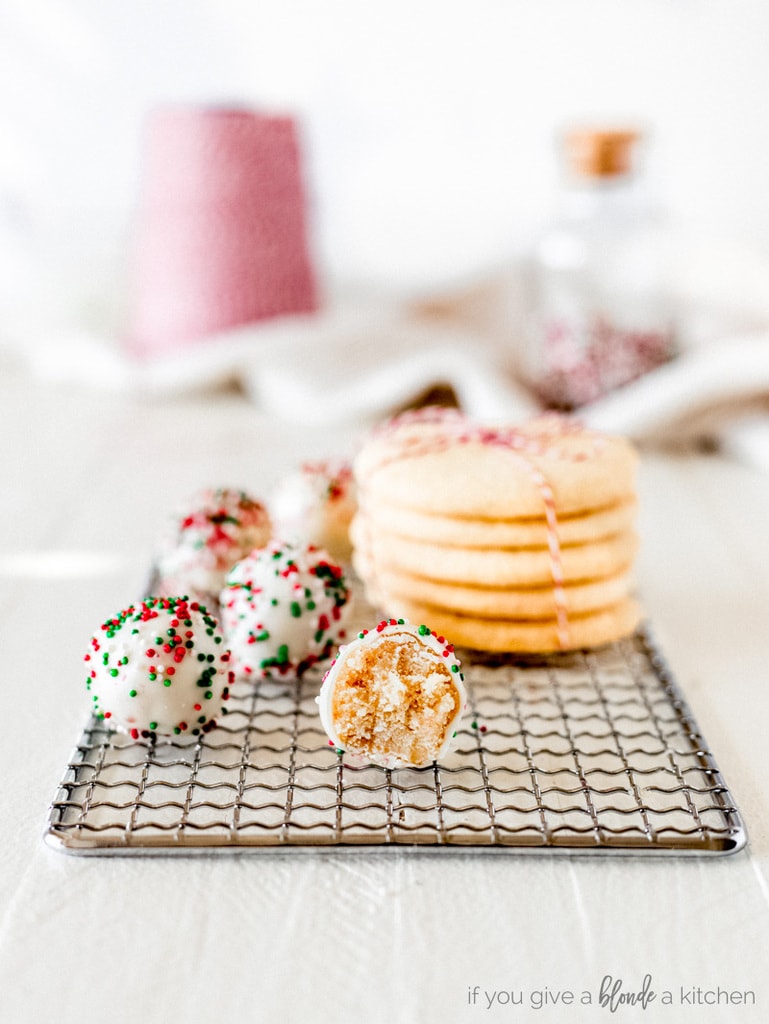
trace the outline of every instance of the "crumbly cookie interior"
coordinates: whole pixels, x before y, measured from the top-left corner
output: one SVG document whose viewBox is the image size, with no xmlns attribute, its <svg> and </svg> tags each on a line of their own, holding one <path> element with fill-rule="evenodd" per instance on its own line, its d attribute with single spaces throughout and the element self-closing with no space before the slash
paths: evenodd
<svg viewBox="0 0 769 1024">
<path fill-rule="evenodd" d="M 391 634 L 380 638 L 376 644 L 363 646 L 351 651 L 340 668 L 334 689 L 332 715 L 339 739 L 346 749 L 364 754 L 389 755 L 419 766 L 437 758 L 448 729 L 459 709 L 459 697 L 450 672 L 437 655 L 409 634 Z"/>
</svg>

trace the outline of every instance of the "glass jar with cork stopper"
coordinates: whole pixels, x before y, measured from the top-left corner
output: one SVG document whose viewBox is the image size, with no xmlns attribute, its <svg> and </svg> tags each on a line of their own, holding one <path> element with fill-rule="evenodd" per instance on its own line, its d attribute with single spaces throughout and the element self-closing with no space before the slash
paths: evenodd
<svg viewBox="0 0 769 1024">
<path fill-rule="evenodd" d="M 524 376 L 546 406 L 568 410 L 579 408 L 626 384 L 671 359 L 675 350 L 672 306 L 668 292 L 663 222 L 644 194 L 637 166 L 637 151 L 641 136 L 637 130 L 573 129 L 564 135 L 563 158 L 565 176 L 560 214 L 538 240 L 533 259 L 533 308 L 523 367 Z"/>
</svg>

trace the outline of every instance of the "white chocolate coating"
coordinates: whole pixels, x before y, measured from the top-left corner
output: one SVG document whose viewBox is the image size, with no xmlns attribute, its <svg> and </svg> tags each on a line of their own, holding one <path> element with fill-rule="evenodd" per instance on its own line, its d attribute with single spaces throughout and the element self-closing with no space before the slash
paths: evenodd
<svg viewBox="0 0 769 1024">
<path fill-rule="evenodd" d="M 326 461 L 305 464 L 279 481 L 270 499 L 269 505 L 275 535 L 293 542 L 314 545 L 328 551 L 337 561 L 348 562 L 351 555 L 349 527 L 357 506 L 351 466 L 347 462 Z"/>
<path fill-rule="evenodd" d="M 265 505 L 240 490 L 223 488 L 200 491 L 175 518 L 166 536 L 161 540 L 156 561 L 160 580 L 158 588 L 162 594 L 184 594 L 206 598 L 218 595 L 229 571 L 239 560 L 267 543 L 272 531 L 269 515 Z"/>
<path fill-rule="evenodd" d="M 283 678 L 300 674 L 312 665 L 329 659 L 344 636 L 348 609 L 349 591 L 341 569 L 326 552 L 313 546 L 273 541 L 263 549 L 253 553 L 236 565 L 229 575 L 220 596 L 222 623 L 232 654 L 232 665 L 236 676 L 246 678 Z"/>
<path fill-rule="evenodd" d="M 217 717 L 226 711 L 222 704 L 228 699 L 231 676 L 228 652 L 216 620 L 198 603 L 176 598 L 153 597 L 127 609 L 105 623 L 92 638 L 85 659 L 89 667 L 86 685 L 91 694 L 94 713 L 119 731 L 127 732 L 135 739 L 152 735 L 197 735 L 212 728 Z"/>
<path fill-rule="evenodd" d="M 433 669 L 438 667 L 448 669 L 456 692 L 457 710 L 447 724 L 435 760 L 443 758 L 452 748 L 467 699 L 461 667 L 451 644 L 424 625 L 416 626 L 402 619 L 390 619 L 379 623 L 374 629 L 361 631 L 355 639 L 341 648 L 324 677 L 320 692 L 317 698 L 321 723 L 332 746 L 351 756 L 352 760 L 372 763 L 387 768 L 418 767 L 427 762 L 409 761 L 385 749 L 363 751 L 346 744 L 341 740 L 334 716 L 335 688 L 349 658 L 364 649 L 375 650 L 385 637 L 394 638 L 396 642 L 417 642 L 432 655 L 433 666 L 425 673 L 424 686 L 429 687 L 432 681 Z M 385 703 L 408 700 L 404 687 L 398 686 L 397 681 L 387 680 L 385 685 L 389 691 Z"/>
</svg>

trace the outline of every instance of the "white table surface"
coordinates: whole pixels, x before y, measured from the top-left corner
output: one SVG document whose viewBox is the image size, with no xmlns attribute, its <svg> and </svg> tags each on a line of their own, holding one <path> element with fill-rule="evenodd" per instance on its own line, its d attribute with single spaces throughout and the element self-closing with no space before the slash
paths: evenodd
<svg viewBox="0 0 769 1024">
<path fill-rule="evenodd" d="M 747 822 L 750 850 L 732 856 L 658 859 L 556 855 L 347 855 L 121 858 L 70 858 L 43 845 L 47 808 L 87 714 L 81 659 L 89 636 L 103 619 L 139 595 L 161 517 L 197 487 L 230 482 L 264 494 L 284 469 L 305 458 L 349 452 L 355 430 L 305 431 L 264 417 L 238 395 L 147 401 L 36 386 L 9 372 L 0 378 L 0 620 L 5 708 L 0 755 L 0 1019 L 3 1023 L 50 1022 L 346 1021 L 461 1022 L 479 1020 L 576 1022 L 609 1019 L 753 1022 L 769 1020 L 769 823 L 767 721 L 769 714 L 769 477 L 718 456 L 644 454 L 640 478 L 642 548 L 638 564 L 639 589 L 664 651 Z M 604 976 L 621 979 L 624 991 L 637 991 L 648 973 L 658 998 L 646 1008 L 620 1006 L 615 1015 L 597 1003 Z M 680 993 L 752 991 L 757 1005 L 688 1005 Z M 571 989 L 576 1002 L 537 1009 L 532 1004 L 546 987 L 552 996 Z M 524 1006 L 486 1005 L 494 991 L 523 995 Z"/>
</svg>

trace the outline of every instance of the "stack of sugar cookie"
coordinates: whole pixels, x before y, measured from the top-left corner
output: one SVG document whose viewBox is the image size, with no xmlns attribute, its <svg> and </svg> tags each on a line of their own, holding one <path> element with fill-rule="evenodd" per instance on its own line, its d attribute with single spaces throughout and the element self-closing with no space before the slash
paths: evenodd
<svg viewBox="0 0 769 1024">
<path fill-rule="evenodd" d="M 642 614 L 632 595 L 632 566 L 637 547 L 635 478 L 637 457 L 627 440 L 588 431 L 572 419 L 546 414 L 519 426 L 490 427 L 474 422 L 455 410 L 425 409 L 390 420 L 373 432 L 354 462 L 360 507 L 352 526 L 355 567 L 365 586 L 368 599 L 387 615 L 403 616 L 412 621 L 427 621 L 457 645 L 492 652 L 549 652 L 593 647 L 619 639 L 635 630 Z"/>
</svg>

